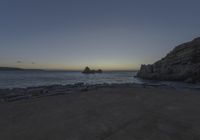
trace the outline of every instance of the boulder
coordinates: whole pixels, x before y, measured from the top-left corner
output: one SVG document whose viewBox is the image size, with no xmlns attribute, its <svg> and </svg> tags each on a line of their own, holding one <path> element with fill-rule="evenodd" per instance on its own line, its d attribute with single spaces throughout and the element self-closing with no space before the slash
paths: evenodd
<svg viewBox="0 0 200 140">
<path fill-rule="evenodd" d="M 178 81 L 195 82 L 199 82 L 200 80 L 200 37 L 188 42 L 180 45 L 176 47 L 169 53 L 165 57 L 151 65 L 141 65 L 141 67 L 137 74 L 137 76 L 145 79 L 160 80 L 169 80 Z"/>
</svg>

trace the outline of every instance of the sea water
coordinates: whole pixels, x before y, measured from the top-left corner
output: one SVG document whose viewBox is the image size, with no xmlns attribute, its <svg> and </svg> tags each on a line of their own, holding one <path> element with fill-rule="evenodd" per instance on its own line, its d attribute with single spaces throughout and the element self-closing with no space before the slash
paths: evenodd
<svg viewBox="0 0 200 140">
<path fill-rule="evenodd" d="M 20 71 L 0 71 L 0 88 L 20 88 L 31 87 L 42 86 L 60 84 L 62 85 L 73 84 L 81 82 L 85 84 L 101 84 L 106 83 L 110 84 L 115 83 L 121 84 L 119 83 L 133 83 L 142 84 L 147 83 L 145 84 L 164 85 L 168 85 L 176 87 L 184 87 L 199 88 L 200 86 L 198 85 L 188 84 L 180 82 L 175 82 L 157 81 L 145 80 L 135 77 L 137 72 L 131 71 L 112 71 L 100 73 L 94 74 L 83 74 L 79 71 L 39 71 L 24 70 Z"/>
</svg>

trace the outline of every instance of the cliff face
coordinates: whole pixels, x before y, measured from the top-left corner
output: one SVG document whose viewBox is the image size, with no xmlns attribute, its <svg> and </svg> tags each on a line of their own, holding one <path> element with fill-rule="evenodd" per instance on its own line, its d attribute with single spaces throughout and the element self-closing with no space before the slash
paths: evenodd
<svg viewBox="0 0 200 140">
<path fill-rule="evenodd" d="M 139 77 L 147 79 L 164 80 L 174 80 L 178 81 L 195 82 L 199 82 L 200 80 L 200 37 L 199 37 L 190 42 L 188 42 L 178 46 L 168 54 L 167 55 L 167 56 L 151 65 L 142 65 L 137 75 Z"/>
</svg>

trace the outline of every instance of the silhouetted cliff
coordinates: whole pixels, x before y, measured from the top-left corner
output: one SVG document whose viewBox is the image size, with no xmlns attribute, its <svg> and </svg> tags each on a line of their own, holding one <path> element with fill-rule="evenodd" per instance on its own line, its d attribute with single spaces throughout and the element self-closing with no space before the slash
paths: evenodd
<svg viewBox="0 0 200 140">
<path fill-rule="evenodd" d="M 200 37 L 199 37 L 190 42 L 185 43 L 178 46 L 168 54 L 167 55 L 167 56 L 162 59 L 151 65 L 142 65 L 137 75 L 139 77 L 147 79 L 164 80 L 174 80 L 178 81 L 195 82 L 200 81 Z"/>
</svg>

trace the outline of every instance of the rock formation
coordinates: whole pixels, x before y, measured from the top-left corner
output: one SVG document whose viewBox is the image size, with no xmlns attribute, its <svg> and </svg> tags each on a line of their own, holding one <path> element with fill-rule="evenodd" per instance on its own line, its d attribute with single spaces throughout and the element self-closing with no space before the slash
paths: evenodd
<svg viewBox="0 0 200 140">
<path fill-rule="evenodd" d="M 167 80 L 182 81 L 194 83 L 196 82 L 200 82 L 200 37 L 199 37 L 190 42 L 185 43 L 178 46 L 170 52 L 167 56 L 151 65 L 142 65 L 137 75 L 139 77 L 146 79 L 163 80 Z"/>
<path fill-rule="evenodd" d="M 104 72 L 100 69 L 98 70 L 92 70 L 88 67 L 86 67 L 82 73 L 87 74 L 91 74 L 100 73 Z"/>
</svg>

